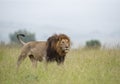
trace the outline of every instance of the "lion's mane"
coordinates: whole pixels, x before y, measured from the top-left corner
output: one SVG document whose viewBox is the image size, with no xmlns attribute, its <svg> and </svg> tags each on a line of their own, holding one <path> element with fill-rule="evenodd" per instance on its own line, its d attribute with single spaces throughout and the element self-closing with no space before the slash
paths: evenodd
<svg viewBox="0 0 120 84">
<path fill-rule="evenodd" d="M 64 62 L 66 54 L 66 53 L 61 51 L 60 46 L 58 43 L 63 39 L 67 39 L 68 40 L 68 44 L 70 44 L 70 39 L 67 35 L 63 34 L 58 34 L 60 35 L 55 34 L 54 35 L 48 38 L 47 41 L 47 51 L 46 49 L 47 53 L 46 58 L 47 62 L 54 61 L 55 61 L 59 64 Z"/>
</svg>

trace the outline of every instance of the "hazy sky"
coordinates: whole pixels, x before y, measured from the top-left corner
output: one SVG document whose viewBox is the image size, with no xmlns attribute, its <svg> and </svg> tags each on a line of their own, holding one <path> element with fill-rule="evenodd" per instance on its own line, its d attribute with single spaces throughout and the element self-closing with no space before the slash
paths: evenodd
<svg viewBox="0 0 120 84">
<path fill-rule="evenodd" d="M 120 0 L 0 0 L 0 40 L 7 41 L 5 42 L 9 41 L 8 35 L 11 33 L 20 29 L 26 29 L 31 32 L 35 32 L 37 40 L 45 40 L 51 35 L 55 33 L 63 33 L 67 34 L 71 38 L 73 42 L 79 43 L 83 43 L 87 40 L 93 39 L 97 39 L 104 43 L 110 42 L 108 41 L 115 42 L 120 42 Z"/>
</svg>

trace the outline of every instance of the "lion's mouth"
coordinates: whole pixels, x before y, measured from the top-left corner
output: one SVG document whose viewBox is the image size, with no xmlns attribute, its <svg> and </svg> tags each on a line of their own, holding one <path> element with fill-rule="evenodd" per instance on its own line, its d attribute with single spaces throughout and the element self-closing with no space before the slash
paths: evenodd
<svg viewBox="0 0 120 84">
<path fill-rule="evenodd" d="M 69 48 L 67 48 L 63 50 L 64 53 L 68 53 L 69 52 Z"/>
</svg>

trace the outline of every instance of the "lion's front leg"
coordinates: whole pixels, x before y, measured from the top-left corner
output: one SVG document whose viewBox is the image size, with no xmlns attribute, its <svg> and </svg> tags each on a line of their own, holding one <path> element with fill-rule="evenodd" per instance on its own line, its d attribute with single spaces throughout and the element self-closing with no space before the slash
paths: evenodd
<svg viewBox="0 0 120 84">
<path fill-rule="evenodd" d="M 58 57 L 57 55 L 56 61 L 58 65 L 63 64 L 64 64 L 65 56 L 60 56 Z"/>
</svg>

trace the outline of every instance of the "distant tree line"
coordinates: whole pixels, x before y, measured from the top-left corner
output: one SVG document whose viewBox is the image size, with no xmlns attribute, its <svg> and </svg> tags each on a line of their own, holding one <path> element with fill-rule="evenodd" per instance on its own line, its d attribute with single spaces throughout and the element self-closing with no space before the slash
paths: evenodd
<svg viewBox="0 0 120 84">
<path fill-rule="evenodd" d="M 10 34 L 9 36 L 10 40 L 10 42 L 14 44 L 18 44 L 19 42 L 17 38 L 17 34 L 23 34 L 27 37 L 22 37 L 24 38 L 20 37 L 24 40 L 23 41 L 27 42 L 31 41 L 35 41 L 36 40 L 35 35 L 34 33 L 29 32 L 26 30 L 17 30 L 19 31 L 15 31 L 15 32 Z M 85 48 L 90 49 L 100 49 L 101 47 L 101 42 L 98 40 L 90 40 L 86 41 L 86 43 Z"/>
</svg>

